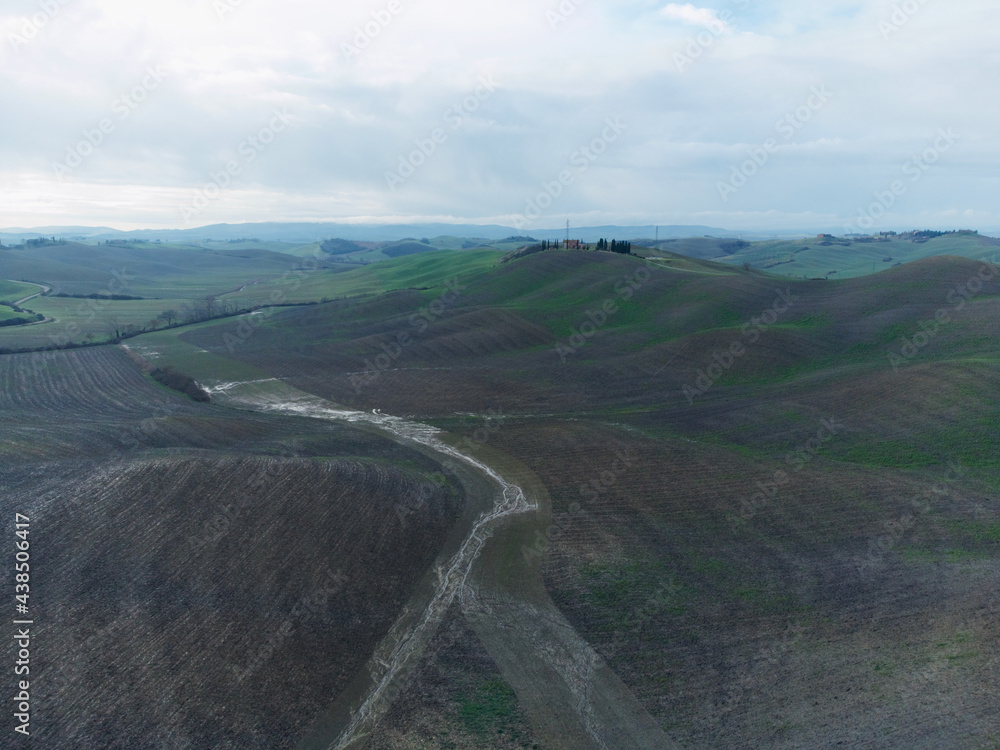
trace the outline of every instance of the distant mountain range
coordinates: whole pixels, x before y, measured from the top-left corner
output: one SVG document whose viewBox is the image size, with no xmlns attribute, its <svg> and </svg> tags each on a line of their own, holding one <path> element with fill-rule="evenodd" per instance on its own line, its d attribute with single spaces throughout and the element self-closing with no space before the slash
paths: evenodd
<svg viewBox="0 0 1000 750">
<path fill-rule="evenodd" d="M 395 241 L 407 238 L 450 236 L 497 240 L 513 236 L 529 236 L 539 239 L 557 239 L 566 237 L 566 228 L 525 231 L 498 225 L 449 224 L 440 223 L 387 225 L 328 223 L 245 223 L 241 224 L 220 224 L 191 229 L 157 229 L 122 231 L 106 227 L 60 226 L 0 229 L 0 241 L 11 245 L 29 238 L 48 237 L 94 241 L 130 239 L 160 240 L 166 242 L 199 241 L 225 241 L 246 238 L 258 240 L 308 243 L 335 238 L 351 240 Z M 746 232 L 699 225 L 673 225 L 658 227 L 659 239 L 682 238 L 709 235 L 717 237 L 742 237 L 746 239 L 770 239 L 803 236 L 803 232 Z M 657 235 L 657 226 L 605 226 L 570 228 L 570 238 L 593 242 L 600 238 L 637 239 L 654 239 Z"/>
</svg>

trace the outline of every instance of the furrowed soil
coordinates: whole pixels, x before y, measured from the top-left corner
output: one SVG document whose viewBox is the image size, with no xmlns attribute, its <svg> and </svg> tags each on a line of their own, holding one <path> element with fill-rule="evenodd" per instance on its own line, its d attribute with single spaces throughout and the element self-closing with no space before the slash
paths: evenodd
<svg viewBox="0 0 1000 750">
<path fill-rule="evenodd" d="M 577 747 L 858 747 L 979 748 L 1000 742 L 997 586 L 1000 575 L 1000 408 L 996 404 L 1000 275 L 991 265 L 959 258 L 932 258 L 846 282 L 790 281 L 689 260 L 682 269 L 605 254 L 543 253 L 501 267 L 452 294 L 406 290 L 279 314 L 233 346 L 234 324 L 186 332 L 180 339 L 219 356 L 234 358 L 304 391 L 352 408 L 373 409 L 426 420 L 515 465 L 517 476 L 534 477 L 550 499 L 534 516 L 509 521 L 484 548 L 462 613 L 518 700 L 541 746 L 561 746 L 545 687 L 556 686 L 551 702 L 583 696 L 556 715 L 575 717 L 560 740 Z M 596 732 L 615 723 L 596 714 L 593 690 L 612 690 L 624 706 L 631 695 L 664 739 Z M 381 724 L 383 746 L 421 747 L 428 729 L 407 706 L 420 705 L 421 676 Z M 443 671 L 436 711 L 446 720 L 466 677 Z M 547 631 L 548 598 L 558 610 Z"/>
<path fill-rule="evenodd" d="M 153 383 L 120 348 L 0 357 L 0 496 L 5 516 L 20 512 L 32 518 L 32 612 L 38 646 L 32 663 L 33 705 L 32 744 L 39 748 L 292 748 L 309 726 L 350 685 L 431 568 L 465 510 L 464 488 L 427 456 L 353 427 L 288 416 L 253 414 L 193 402 Z M 2 651 L 14 661 L 10 643 Z"/>
<path fill-rule="evenodd" d="M 519 700 L 476 634 L 470 627 L 457 607 L 453 607 L 429 647 L 427 654 L 383 721 L 363 747 L 367 750 L 397 750 L 401 748 L 451 748 L 455 750 L 515 750 L 544 747 L 537 740 Z"/>
</svg>

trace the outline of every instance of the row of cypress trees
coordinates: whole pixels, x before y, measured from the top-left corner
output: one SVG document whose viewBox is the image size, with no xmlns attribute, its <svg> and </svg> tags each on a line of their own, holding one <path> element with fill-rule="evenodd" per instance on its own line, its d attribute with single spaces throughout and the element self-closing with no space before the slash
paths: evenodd
<svg viewBox="0 0 1000 750">
<path fill-rule="evenodd" d="M 607 251 L 624 254 L 631 254 L 631 242 L 625 241 L 620 242 L 612 239 L 610 245 L 606 239 L 600 239 L 596 248 L 600 251 Z"/>
</svg>

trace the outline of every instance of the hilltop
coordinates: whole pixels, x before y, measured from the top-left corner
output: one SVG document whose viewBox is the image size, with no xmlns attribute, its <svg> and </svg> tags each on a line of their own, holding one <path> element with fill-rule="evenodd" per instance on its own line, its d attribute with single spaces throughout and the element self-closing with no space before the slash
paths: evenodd
<svg viewBox="0 0 1000 750">
<path fill-rule="evenodd" d="M 450 266 L 448 254 L 427 254 L 379 264 L 394 289 L 276 313 L 246 328 L 233 321 L 141 340 L 162 357 L 211 382 L 213 366 L 201 351 L 345 406 L 403 414 L 438 425 L 530 467 L 551 495 L 551 516 L 495 540 L 497 554 L 537 565 L 554 602 L 676 742 L 723 748 L 745 741 L 796 746 L 833 743 L 852 727 L 903 746 L 931 736 L 978 738 L 998 729 L 984 697 L 970 698 L 961 685 L 987 683 L 995 669 L 995 590 L 982 584 L 1000 571 L 1000 464 L 990 447 L 1000 440 L 1000 411 L 992 395 L 1000 385 L 1000 275 L 995 267 L 961 257 L 934 257 L 844 281 L 778 279 L 758 271 L 674 255 L 653 261 L 601 252 L 547 251 L 501 265 Z M 429 665 L 470 644 L 468 634 L 431 655 Z M 448 727 L 447 705 L 413 699 Z M 941 704 L 914 724 L 911 701 Z M 961 701 L 976 718 L 970 725 L 945 707 Z M 433 682 L 412 684 L 410 697 L 441 689 Z M 728 719 L 720 725 L 705 703 L 719 706 Z M 420 722 L 395 728 L 415 732 Z"/>
</svg>

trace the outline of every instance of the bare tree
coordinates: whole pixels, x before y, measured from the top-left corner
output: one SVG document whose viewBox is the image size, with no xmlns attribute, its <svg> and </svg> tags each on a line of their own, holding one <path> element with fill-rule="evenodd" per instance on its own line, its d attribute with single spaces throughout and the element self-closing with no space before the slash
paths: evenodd
<svg viewBox="0 0 1000 750">
<path fill-rule="evenodd" d="M 106 317 L 105 322 L 105 327 L 108 332 L 109 340 L 120 340 L 121 336 L 121 325 L 118 316 L 113 314 Z"/>
<path fill-rule="evenodd" d="M 196 321 L 208 320 L 217 316 L 219 308 L 218 302 L 215 298 L 210 296 L 197 301 L 193 306 L 192 319 Z"/>
</svg>

